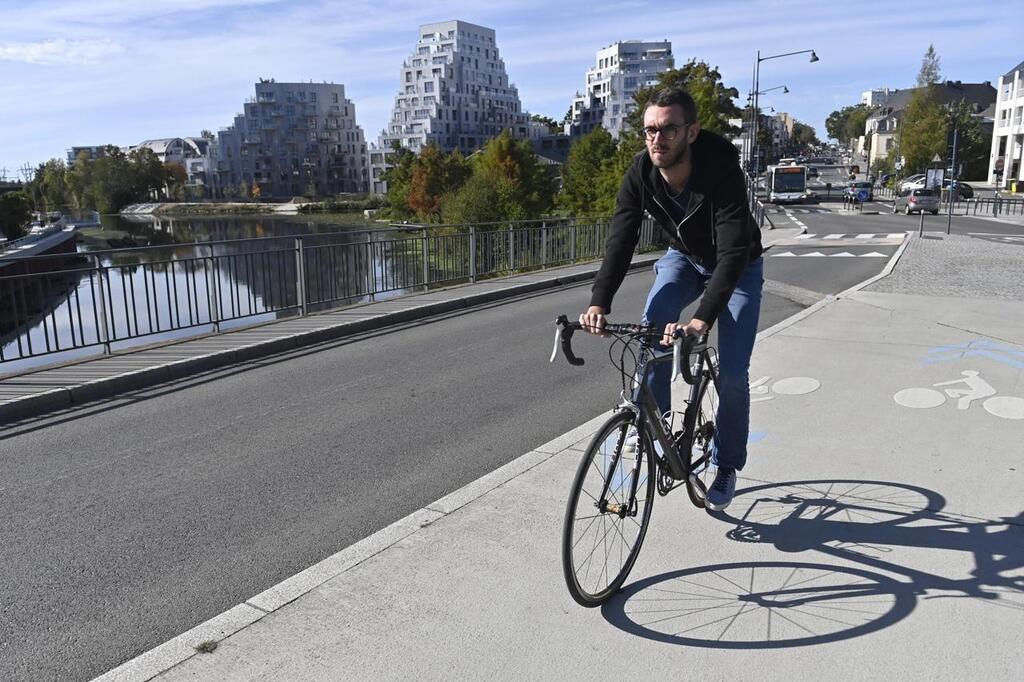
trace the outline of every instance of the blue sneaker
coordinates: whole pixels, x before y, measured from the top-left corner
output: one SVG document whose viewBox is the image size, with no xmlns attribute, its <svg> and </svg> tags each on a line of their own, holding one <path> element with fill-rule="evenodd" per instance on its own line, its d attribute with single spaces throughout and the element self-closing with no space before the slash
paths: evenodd
<svg viewBox="0 0 1024 682">
<path fill-rule="evenodd" d="M 721 511 L 728 507 L 734 497 L 736 481 L 736 473 L 735 469 L 726 467 L 719 467 L 715 478 L 707 493 L 706 504 L 707 509 L 714 511 Z"/>
</svg>

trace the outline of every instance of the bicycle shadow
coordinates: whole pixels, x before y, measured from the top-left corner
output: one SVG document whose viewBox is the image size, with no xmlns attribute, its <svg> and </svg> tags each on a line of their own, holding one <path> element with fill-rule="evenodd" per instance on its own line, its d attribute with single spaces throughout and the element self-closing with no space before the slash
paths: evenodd
<svg viewBox="0 0 1024 682">
<path fill-rule="evenodd" d="M 729 511 L 711 515 L 734 525 L 725 535 L 733 541 L 768 544 L 787 554 L 814 550 L 843 563 L 832 564 L 794 561 L 746 562 L 698 567 L 656 575 L 627 586 L 602 608 L 602 614 L 613 625 L 638 636 L 679 645 L 734 649 L 780 648 L 813 645 L 853 638 L 888 627 L 911 614 L 919 598 L 968 598 L 1015 610 L 1024 618 L 1024 512 L 995 521 L 975 519 L 944 512 L 945 498 L 933 491 L 906 484 L 876 481 L 828 480 L 760 484 L 739 491 Z M 966 575 L 953 577 L 899 563 L 891 557 L 897 548 L 918 548 L 972 555 L 975 567 Z"/>
</svg>

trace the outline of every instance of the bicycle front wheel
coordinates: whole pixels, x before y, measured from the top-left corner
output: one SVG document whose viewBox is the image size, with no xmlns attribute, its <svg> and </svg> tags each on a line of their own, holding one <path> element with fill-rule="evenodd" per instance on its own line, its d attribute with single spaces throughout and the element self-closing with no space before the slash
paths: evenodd
<svg viewBox="0 0 1024 682">
<path fill-rule="evenodd" d="M 700 377 L 696 418 L 693 428 L 693 436 L 690 450 L 682 455 L 688 459 L 687 468 L 690 473 L 687 480 L 687 492 L 692 503 L 699 508 L 705 508 L 707 489 L 712 480 L 712 443 L 716 428 L 716 419 L 719 403 L 717 361 L 705 368 Z"/>
<path fill-rule="evenodd" d="M 612 416 L 595 435 L 584 455 L 574 478 L 563 525 L 562 557 L 564 577 L 571 596 L 581 605 L 591 607 L 604 603 L 622 586 L 637 558 L 649 523 L 655 494 L 656 469 L 651 441 L 646 429 L 642 429 L 634 447 L 623 447 L 634 432 L 636 416 L 625 410 Z"/>
</svg>

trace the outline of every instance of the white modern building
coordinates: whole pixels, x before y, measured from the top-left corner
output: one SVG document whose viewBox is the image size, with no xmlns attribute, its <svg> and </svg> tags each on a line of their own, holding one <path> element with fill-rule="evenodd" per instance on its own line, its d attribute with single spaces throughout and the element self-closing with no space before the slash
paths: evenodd
<svg viewBox="0 0 1024 682">
<path fill-rule="evenodd" d="M 517 139 L 528 139 L 530 135 L 529 115 L 522 111 L 517 88 L 511 82 L 497 48 L 495 30 L 462 21 L 454 20 L 419 26 L 419 39 L 412 54 L 404 62 L 400 71 L 400 86 L 387 128 L 381 134 L 377 150 L 388 150 L 394 142 L 416 153 L 431 141 L 447 153 L 459 148 L 466 156 L 506 129 Z"/>
<path fill-rule="evenodd" d="M 1010 189 L 1015 182 L 1018 192 L 1024 192 L 1024 63 L 1023 61 L 998 79 L 992 142 L 988 172 L 988 182 Z"/>
<path fill-rule="evenodd" d="M 899 90 L 887 88 L 882 88 L 863 92 L 861 98 L 861 104 L 871 107 L 878 107 L 886 105 L 890 98 Z"/>
<path fill-rule="evenodd" d="M 635 109 L 634 95 L 641 87 L 656 85 L 659 74 L 674 68 L 671 41 L 645 42 L 638 40 L 619 41 L 596 52 L 595 66 L 586 72 L 586 86 L 583 92 L 577 92 L 571 107 L 571 120 L 565 125 L 565 133 L 573 137 L 586 134 L 599 125 L 605 128 L 616 140 L 623 130 L 626 116 Z"/>
</svg>

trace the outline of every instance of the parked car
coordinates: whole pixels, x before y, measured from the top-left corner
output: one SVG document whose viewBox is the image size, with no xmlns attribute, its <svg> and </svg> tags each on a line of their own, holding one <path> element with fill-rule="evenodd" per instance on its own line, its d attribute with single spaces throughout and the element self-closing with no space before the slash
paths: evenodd
<svg viewBox="0 0 1024 682">
<path fill-rule="evenodd" d="M 899 185 L 899 191 L 902 192 L 908 189 L 917 188 L 923 188 L 925 183 L 926 178 L 925 174 L 917 174 L 906 177 Z"/>
<path fill-rule="evenodd" d="M 808 168 L 808 173 L 807 171 L 808 178 L 816 178 L 820 176 L 820 172 L 819 172 L 818 168 L 812 166 Z"/>
<path fill-rule="evenodd" d="M 962 199 L 971 199 L 974 195 L 973 187 L 968 184 L 961 181 L 957 181 L 953 184 L 958 188 L 959 198 Z M 942 186 L 943 190 L 948 190 L 951 182 L 949 179 L 945 179 Z"/>
<path fill-rule="evenodd" d="M 920 188 L 908 188 L 897 193 L 893 203 L 893 213 L 897 213 L 901 209 L 908 215 L 913 212 L 922 213 L 926 211 L 934 215 L 938 215 L 939 205 L 939 198 L 935 190 Z"/>
<path fill-rule="evenodd" d="M 862 190 L 867 192 L 867 197 L 864 201 L 873 201 L 873 186 L 871 182 L 865 181 L 854 181 L 849 183 L 845 191 L 847 197 L 853 200 L 858 200 L 858 193 Z"/>
</svg>

